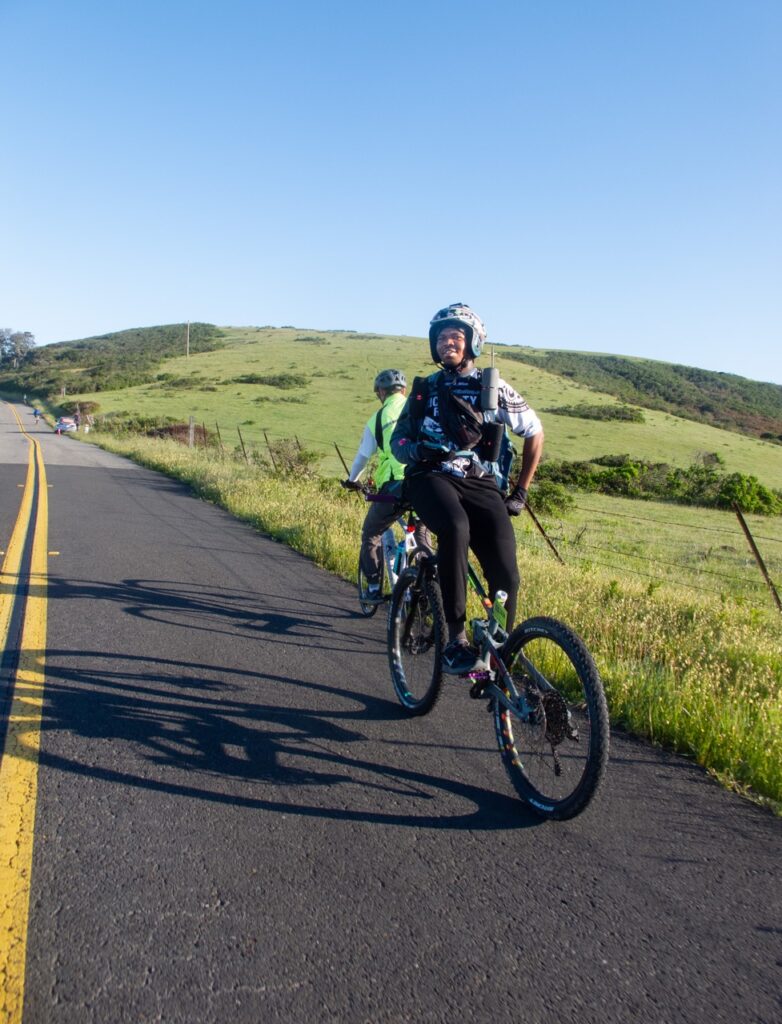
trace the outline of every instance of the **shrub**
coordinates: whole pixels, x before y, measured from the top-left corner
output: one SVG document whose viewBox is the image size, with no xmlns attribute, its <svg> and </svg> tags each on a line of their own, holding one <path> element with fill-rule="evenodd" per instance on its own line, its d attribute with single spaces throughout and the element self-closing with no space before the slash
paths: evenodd
<svg viewBox="0 0 782 1024">
<path fill-rule="evenodd" d="M 642 410 L 626 405 L 581 405 L 577 406 L 556 407 L 544 409 L 544 412 L 565 416 L 601 421 L 614 420 L 641 423 L 646 422 Z"/>
<path fill-rule="evenodd" d="M 536 482 L 533 486 L 533 490 L 530 496 L 531 500 L 531 506 L 536 513 L 549 514 L 558 514 L 564 512 L 574 504 L 574 500 L 565 487 L 560 484 L 544 479 Z"/>
<path fill-rule="evenodd" d="M 282 389 L 290 389 L 306 386 L 309 382 L 309 378 L 303 374 L 284 373 L 263 375 L 265 374 L 250 373 L 232 379 L 230 383 L 241 384 L 259 384 Z"/>
<path fill-rule="evenodd" d="M 656 498 L 684 504 L 706 507 L 730 508 L 735 501 L 744 512 L 768 515 L 782 515 L 782 495 L 764 486 L 755 477 L 737 473 L 726 475 L 723 470 L 724 461 L 717 453 L 703 453 L 698 461 L 686 468 L 672 468 L 666 464 L 634 460 L 627 454 L 603 456 L 588 462 L 543 461 L 538 470 L 537 479 L 575 489 L 634 498 Z"/>
<path fill-rule="evenodd" d="M 782 514 L 782 500 L 770 490 L 763 485 L 753 475 L 748 476 L 737 472 L 725 477 L 721 482 L 715 501 L 717 507 L 730 508 L 735 503 L 743 512 L 767 515 L 777 515 Z"/>
<path fill-rule="evenodd" d="M 92 401 L 78 401 L 74 400 L 70 401 L 66 400 L 58 403 L 57 406 L 62 415 L 70 416 L 77 412 L 83 415 L 92 415 L 96 413 L 100 410 L 100 403 Z"/>
</svg>

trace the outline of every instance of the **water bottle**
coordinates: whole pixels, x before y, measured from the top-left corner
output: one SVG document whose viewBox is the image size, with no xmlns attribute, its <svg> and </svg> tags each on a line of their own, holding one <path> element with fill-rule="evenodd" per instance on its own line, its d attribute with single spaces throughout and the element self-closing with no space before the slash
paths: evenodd
<svg viewBox="0 0 782 1024">
<path fill-rule="evenodd" d="M 498 629 L 504 632 L 506 631 L 507 619 L 506 603 L 508 596 L 506 591 L 498 590 L 495 595 L 489 620 L 489 625 L 488 629 L 489 633 L 492 637 L 496 636 Z"/>
<path fill-rule="evenodd" d="M 482 370 L 481 383 L 481 410 L 485 413 L 487 412 L 496 413 L 498 406 L 498 393 L 499 371 L 496 367 L 492 366 Z"/>
<path fill-rule="evenodd" d="M 394 552 L 394 563 L 393 561 L 394 574 L 398 577 L 402 568 L 403 560 L 405 557 L 407 548 L 405 535 L 403 536 L 396 545 Z"/>
<path fill-rule="evenodd" d="M 395 566 L 395 559 L 397 546 L 395 537 L 392 530 L 386 530 L 382 537 L 382 541 L 384 556 L 387 566 L 393 569 Z"/>
</svg>

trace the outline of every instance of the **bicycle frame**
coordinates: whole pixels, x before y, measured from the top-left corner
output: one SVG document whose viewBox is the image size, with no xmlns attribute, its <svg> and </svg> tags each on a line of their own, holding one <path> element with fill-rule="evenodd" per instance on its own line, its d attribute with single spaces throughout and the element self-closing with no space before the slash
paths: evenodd
<svg viewBox="0 0 782 1024">
<path fill-rule="evenodd" d="M 384 532 L 382 539 L 383 553 L 386 565 L 387 575 L 391 588 L 396 584 L 399 575 L 409 562 L 413 551 L 417 549 L 417 543 L 414 535 L 417 527 L 410 513 L 406 520 L 402 515 L 396 520 L 396 524 L 403 530 L 402 536 L 398 541 L 392 526 Z"/>
<path fill-rule="evenodd" d="M 534 616 L 510 629 L 505 608 L 507 595 L 500 590 L 490 599 L 473 566 L 468 563 L 468 582 L 482 603 L 484 616 L 471 619 L 473 643 L 478 653 L 474 670 L 463 675 L 470 685 L 469 696 L 487 700 L 503 767 L 517 795 L 537 813 L 547 819 L 565 820 L 582 812 L 596 794 L 607 764 L 610 739 L 610 725 L 604 691 L 597 667 L 580 637 L 561 621 L 545 616 Z M 436 704 L 442 690 L 446 623 L 440 586 L 437 556 L 425 553 L 399 577 L 389 605 L 387 650 L 392 683 L 399 702 L 410 716 L 427 715 Z"/>
<path fill-rule="evenodd" d="M 472 695 L 491 698 L 518 716 L 523 717 L 533 713 L 534 709 L 516 685 L 501 655 L 501 649 L 509 634 L 497 626 L 492 632 L 492 612 L 493 604 L 472 564 L 468 560 L 468 582 L 480 600 L 487 614 L 486 619 L 472 619 L 473 639 L 487 668 L 468 674 L 473 681 Z M 542 692 L 552 692 L 556 690 L 525 656 L 520 651 L 518 656 L 525 670 Z M 436 575 L 437 570 L 436 559 L 428 558 L 420 561 L 418 581 L 425 572 Z"/>
<path fill-rule="evenodd" d="M 383 533 L 381 544 L 387 577 L 392 591 L 402 570 L 409 564 L 411 555 L 418 547 L 415 537 L 418 521 L 411 509 L 402 508 L 394 524 L 402 529 L 402 536 L 398 541 L 392 525 Z M 377 494 L 365 491 L 364 495 L 366 502 L 400 505 L 399 499 L 393 495 Z"/>
</svg>

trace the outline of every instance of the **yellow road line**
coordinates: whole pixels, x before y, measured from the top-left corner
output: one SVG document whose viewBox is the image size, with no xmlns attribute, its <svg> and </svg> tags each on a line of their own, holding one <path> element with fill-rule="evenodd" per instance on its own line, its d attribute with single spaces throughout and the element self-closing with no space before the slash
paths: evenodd
<svg viewBox="0 0 782 1024">
<path fill-rule="evenodd" d="M 8 630 L 13 607 L 18 594 L 20 579 L 20 571 L 25 541 L 29 527 L 35 476 L 35 449 L 31 444 L 29 456 L 26 482 L 18 515 L 0 572 L 0 650 L 4 650 L 6 646 Z"/>
<path fill-rule="evenodd" d="M 14 680 L 4 747 L 0 764 L 0 1019 L 9 1024 L 21 1024 L 22 1019 L 36 800 L 38 763 L 45 668 L 47 609 L 48 494 L 43 460 L 39 443 L 27 435 L 33 446 L 38 482 L 35 528 L 32 545 L 29 587 L 25 610 L 18 664 Z M 28 483 L 31 502 L 34 477 L 28 471 Z"/>
</svg>

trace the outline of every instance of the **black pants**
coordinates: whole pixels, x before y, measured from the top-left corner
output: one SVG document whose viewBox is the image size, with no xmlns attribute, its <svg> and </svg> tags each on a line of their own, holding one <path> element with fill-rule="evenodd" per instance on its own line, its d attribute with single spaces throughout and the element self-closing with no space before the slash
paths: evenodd
<svg viewBox="0 0 782 1024">
<path fill-rule="evenodd" d="M 509 628 L 514 622 L 519 584 L 515 535 L 501 494 L 492 478 L 460 478 L 441 472 L 426 472 L 406 478 L 405 491 L 418 515 L 438 539 L 438 564 L 446 621 L 452 624 L 463 624 L 466 617 L 466 598 L 468 547 L 473 550 L 487 580 L 490 596 L 503 589 L 508 593 L 507 609 Z"/>
<path fill-rule="evenodd" d="M 397 521 L 400 514 L 398 506 L 392 503 L 370 502 L 363 526 L 360 559 L 361 568 L 368 582 L 373 582 L 379 579 L 383 555 L 382 550 L 382 534 Z M 420 523 L 415 532 L 415 538 L 419 547 L 432 550 L 432 542 L 429 531 Z M 381 494 L 391 493 L 391 485 L 385 484 L 380 489 Z"/>
</svg>

